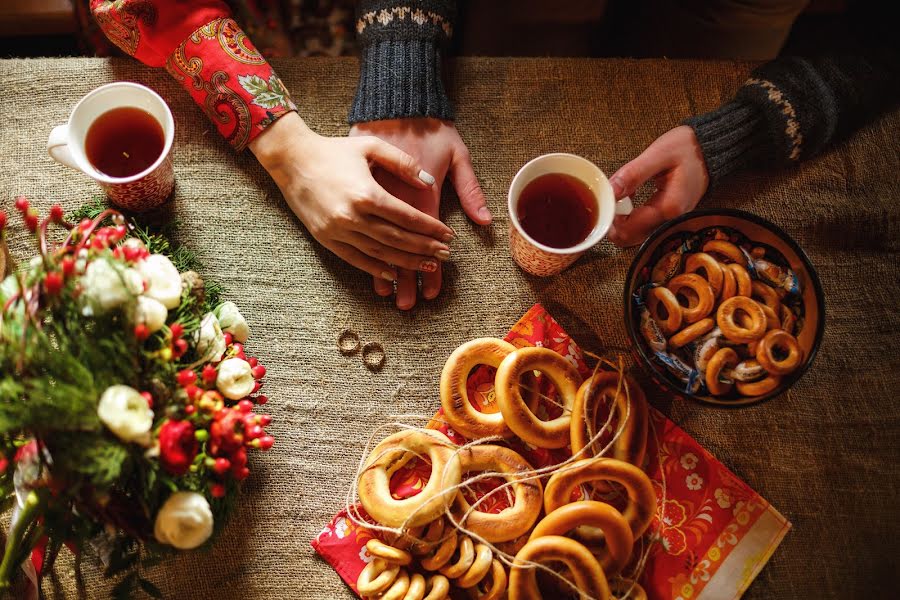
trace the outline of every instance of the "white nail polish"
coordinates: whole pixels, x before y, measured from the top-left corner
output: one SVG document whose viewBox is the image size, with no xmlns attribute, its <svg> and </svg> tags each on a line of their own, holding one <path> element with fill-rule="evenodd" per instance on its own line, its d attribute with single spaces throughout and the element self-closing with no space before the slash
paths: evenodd
<svg viewBox="0 0 900 600">
<path fill-rule="evenodd" d="M 430 174 L 424 170 L 420 170 L 418 174 L 418 178 L 423 182 L 428 185 L 433 185 L 436 181 L 434 177 Z"/>
</svg>

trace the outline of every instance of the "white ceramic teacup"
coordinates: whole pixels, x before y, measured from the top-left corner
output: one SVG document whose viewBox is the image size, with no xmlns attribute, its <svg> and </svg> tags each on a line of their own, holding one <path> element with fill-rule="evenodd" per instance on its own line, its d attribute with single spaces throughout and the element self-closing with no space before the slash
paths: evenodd
<svg viewBox="0 0 900 600">
<path fill-rule="evenodd" d="M 112 202 L 121 207 L 135 211 L 144 211 L 162 204 L 170 194 L 174 186 L 174 173 L 171 154 L 174 137 L 174 120 L 168 106 L 156 92 L 144 86 L 129 82 L 116 82 L 99 87 L 87 94 L 74 106 L 67 123 L 56 127 L 50 133 L 47 149 L 53 159 L 74 169 L 81 171 L 97 181 L 107 194 Z M 149 167 L 138 173 L 127 177 L 112 177 L 97 170 L 88 160 L 85 149 L 85 141 L 89 128 L 98 117 L 110 110 L 124 107 L 140 108 L 150 114 L 161 126 L 165 138 L 162 153 Z"/>
<path fill-rule="evenodd" d="M 590 248 L 602 240 L 609 230 L 616 215 L 626 215 L 632 212 L 632 203 L 629 197 L 616 201 L 613 189 L 606 176 L 599 167 L 586 159 L 576 155 L 564 153 L 553 153 L 536 157 L 524 165 L 513 178 L 508 195 L 508 207 L 510 223 L 510 247 L 513 258 L 520 267 L 533 275 L 546 276 L 557 274 L 570 265 Z M 525 232 L 518 219 L 518 203 L 522 192 L 528 184 L 538 177 L 549 174 L 563 174 L 577 178 L 590 189 L 596 202 L 597 222 L 586 238 L 576 245 L 568 248 L 555 248 L 539 243 Z"/>
</svg>

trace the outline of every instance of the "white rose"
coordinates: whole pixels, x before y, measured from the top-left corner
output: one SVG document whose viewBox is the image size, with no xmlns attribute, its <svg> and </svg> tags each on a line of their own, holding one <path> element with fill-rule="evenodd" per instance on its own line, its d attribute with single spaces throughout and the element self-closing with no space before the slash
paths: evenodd
<svg viewBox="0 0 900 600">
<path fill-rule="evenodd" d="M 135 286 L 140 280 L 140 276 L 132 270 L 120 266 L 105 258 L 96 258 L 88 264 L 81 282 L 84 291 L 83 297 L 87 303 L 83 312 L 87 315 L 107 312 L 120 306 L 131 300 L 141 289 L 134 290 Z"/>
<path fill-rule="evenodd" d="M 219 392 L 228 399 L 235 400 L 239 400 L 252 393 L 255 383 L 249 363 L 243 359 L 237 358 L 228 358 L 222 362 L 219 366 L 216 382 L 216 386 Z"/>
<path fill-rule="evenodd" d="M 151 440 L 149 432 L 153 422 L 153 413 L 148 406 L 146 399 L 136 390 L 126 385 L 113 385 L 106 389 L 101 396 L 97 411 L 100 419 L 117 437 L 126 442 L 136 442 L 147 446 Z"/>
<path fill-rule="evenodd" d="M 134 321 L 145 325 L 150 333 L 154 333 L 164 326 L 167 316 L 167 310 L 165 306 L 157 300 L 144 296 L 138 296 L 135 308 Z"/>
<path fill-rule="evenodd" d="M 198 362 L 218 362 L 222 357 L 226 349 L 225 339 L 219 323 L 215 316 L 211 313 L 207 313 L 202 320 L 197 337 L 196 349 L 198 356 L 202 359 Z"/>
<path fill-rule="evenodd" d="M 249 326 L 235 304 L 231 301 L 227 301 L 216 308 L 214 312 L 223 331 L 231 333 L 236 341 L 242 343 L 246 342 L 250 334 Z"/>
<path fill-rule="evenodd" d="M 178 270 L 165 255 L 153 254 L 137 264 L 137 269 L 147 282 L 147 288 L 145 295 L 159 301 L 168 309 L 172 309 L 178 307 L 181 301 L 182 289 L 182 282 Z"/>
<path fill-rule="evenodd" d="M 166 501 L 157 514 L 154 529 L 154 535 L 159 542 L 170 545 L 181 550 L 187 550 L 195 548 L 203 544 L 211 536 L 213 529 L 213 517 L 208 501 L 201 495 L 194 492 L 179 491 L 172 494 Z"/>
</svg>

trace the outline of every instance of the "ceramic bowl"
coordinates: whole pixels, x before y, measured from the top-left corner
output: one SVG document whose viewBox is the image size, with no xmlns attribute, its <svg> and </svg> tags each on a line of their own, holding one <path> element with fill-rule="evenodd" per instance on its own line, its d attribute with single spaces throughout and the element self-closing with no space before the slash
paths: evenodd
<svg viewBox="0 0 900 600">
<path fill-rule="evenodd" d="M 647 370 L 654 382 L 664 389 L 685 398 L 720 406 L 744 406 L 765 401 L 783 393 L 799 380 L 814 362 L 824 331 L 825 321 L 825 307 L 821 283 L 809 259 L 799 245 L 777 226 L 755 215 L 743 211 L 726 209 L 712 209 L 691 212 L 668 222 L 656 230 L 640 247 L 628 272 L 624 289 L 624 300 L 626 328 L 635 358 Z M 687 392 L 685 384 L 668 371 L 656 358 L 640 330 L 640 312 L 634 298 L 635 291 L 650 281 L 650 271 L 660 257 L 688 236 L 715 226 L 745 237 L 752 242 L 748 247 L 766 248 L 766 258 L 783 256 L 783 266 L 789 267 L 796 276 L 800 289 L 795 304 L 803 319 L 797 321 L 801 328 L 795 334 L 804 357 L 802 365 L 789 375 L 784 377 L 777 388 L 761 396 L 741 397 L 733 390 L 730 395 L 720 397 L 709 394 L 704 385 L 698 392 Z"/>
</svg>

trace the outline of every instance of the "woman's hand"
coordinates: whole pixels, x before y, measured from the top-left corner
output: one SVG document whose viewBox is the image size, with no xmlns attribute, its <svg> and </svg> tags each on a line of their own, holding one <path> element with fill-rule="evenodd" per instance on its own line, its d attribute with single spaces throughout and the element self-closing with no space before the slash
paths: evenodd
<svg viewBox="0 0 900 600">
<path fill-rule="evenodd" d="M 616 216 L 608 238 L 617 245 L 624 247 L 640 244 L 661 224 L 695 208 L 709 186 L 709 176 L 701 149 L 692 128 L 685 126 L 679 126 L 660 136 L 639 156 L 619 169 L 610 179 L 617 200 L 625 196 L 633 195 L 637 189 L 650 179 L 654 180 L 657 190 L 646 203 L 638 207 L 628 216 Z"/>
<path fill-rule="evenodd" d="M 435 177 L 436 183 L 433 187 L 410 186 L 405 179 L 382 168 L 376 172 L 376 179 L 392 194 L 402 199 L 423 213 L 435 218 L 439 216 L 441 189 L 445 176 L 449 174 L 465 213 L 478 225 L 489 225 L 492 218 L 472 166 L 468 151 L 452 122 L 429 118 L 406 118 L 357 124 L 350 130 L 350 136 L 375 136 L 392 144 L 417 158 L 426 170 Z M 414 306 L 417 298 L 416 274 L 406 268 L 400 268 L 397 282 L 396 305 L 406 311 Z M 425 299 L 434 299 L 441 289 L 441 269 L 439 264 L 434 271 L 422 270 L 422 294 Z M 376 277 L 374 282 L 376 293 L 386 297 L 394 291 L 391 284 Z M 448 252 L 438 257 L 444 260 L 451 258 Z"/>
<path fill-rule="evenodd" d="M 434 188 L 434 178 L 426 172 L 418 161 L 406 153 L 375 137 L 329 138 L 320 136 L 311 131 L 295 112 L 282 117 L 250 143 L 250 148 L 275 181 L 293 211 L 318 241 L 345 261 L 383 281 L 388 286 L 398 278 L 397 267 L 434 273 L 438 268 L 436 260 L 449 255 L 448 243 L 453 239 L 453 231 L 439 220 L 414 208 L 388 193 L 373 177 L 370 165 L 376 165 L 393 174 L 409 188 L 425 192 Z"/>
</svg>

